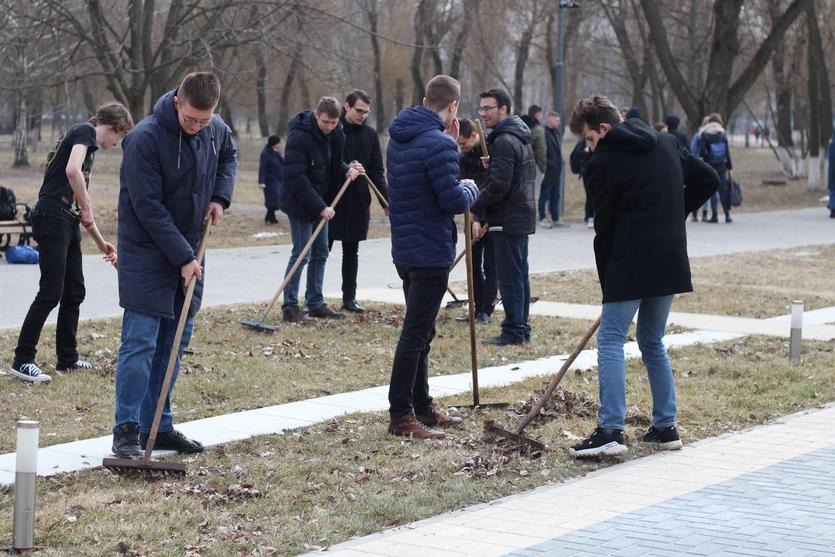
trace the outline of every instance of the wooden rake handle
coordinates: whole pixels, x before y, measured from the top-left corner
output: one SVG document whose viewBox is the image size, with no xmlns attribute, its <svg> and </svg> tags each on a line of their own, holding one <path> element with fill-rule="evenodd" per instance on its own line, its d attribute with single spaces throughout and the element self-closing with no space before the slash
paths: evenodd
<svg viewBox="0 0 835 557">
<path fill-rule="evenodd" d="M 319 222 L 313 233 L 300 253 L 295 262 L 274 295 L 259 321 L 259 323 L 263 323 L 274 306 L 285 288 L 301 265 L 302 262 L 321 232 L 327 220 L 323 217 Z M 341 187 L 333 201 L 331 207 L 335 207 L 338 203 L 352 181 L 351 178 L 347 178 Z"/>
<path fill-rule="evenodd" d="M 150 463 L 152 451 L 156 441 L 162 412 L 165 404 L 173 375 L 173 371 L 179 354 L 179 347 L 182 340 L 184 329 L 190 310 L 191 303 L 197 282 L 197 276 L 193 275 L 189 283 L 180 314 L 170 354 L 166 371 L 157 404 L 143 460 Z M 204 222 L 204 227 L 196 258 L 198 265 L 203 259 L 205 254 L 207 241 L 211 224 L 210 216 Z"/>
<path fill-rule="evenodd" d="M 521 434 L 522 430 L 537 416 L 544 405 L 551 397 L 556 388 L 568 370 L 600 325 L 601 317 L 597 319 L 584 335 L 580 342 L 559 370 L 554 376 L 543 394 L 528 414 L 524 417 L 515 430 L 516 435 Z"/>
</svg>

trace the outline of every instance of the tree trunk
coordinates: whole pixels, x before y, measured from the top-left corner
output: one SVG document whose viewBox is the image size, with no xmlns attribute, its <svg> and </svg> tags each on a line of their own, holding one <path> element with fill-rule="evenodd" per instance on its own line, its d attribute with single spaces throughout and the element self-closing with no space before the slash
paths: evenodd
<svg viewBox="0 0 835 557">
<path fill-rule="evenodd" d="M 293 83 L 300 66 L 303 49 L 302 39 L 303 33 L 301 26 L 301 20 L 299 20 L 299 26 L 298 33 L 291 60 L 282 88 L 280 99 L 279 108 L 278 125 L 277 127 L 279 135 L 286 136 L 288 130 L 289 110 L 290 96 L 292 92 Z"/>
<path fill-rule="evenodd" d="M 261 43 L 256 43 L 254 50 L 254 54 L 257 72 L 256 79 L 257 113 L 260 136 L 264 138 L 269 136 L 269 125 L 266 107 L 267 101 L 267 95 L 266 91 L 267 85 L 267 69 L 264 58 L 263 48 Z"/>
<path fill-rule="evenodd" d="M 29 167 L 28 154 L 28 111 L 27 102 L 23 93 L 20 92 L 14 145 L 15 149 L 15 153 L 13 167 Z"/>
<path fill-rule="evenodd" d="M 628 71 L 632 88 L 632 106 L 636 107 L 641 112 L 642 118 L 646 119 L 650 117 L 643 90 L 644 78 L 640 63 L 630 40 L 625 23 L 627 16 L 627 9 L 621 2 L 616 12 L 607 0 L 599 0 L 614 31 Z"/>
<path fill-rule="evenodd" d="M 524 74 L 527 61 L 529 56 L 530 46 L 535 28 L 536 24 L 536 20 L 533 16 L 531 23 L 523 32 L 516 51 L 516 61 L 514 75 L 513 100 L 517 113 L 524 114 L 524 100 L 523 96 Z"/>
<path fill-rule="evenodd" d="M 802 11 L 804 0 L 793 0 L 774 23 L 749 63 L 732 82 L 733 66 L 739 51 L 738 31 L 742 0 L 717 0 L 714 5 L 714 21 L 708 69 L 703 88 L 696 90 L 684 77 L 672 53 L 658 2 L 651 0 L 640 0 L 657 56 L 671 88 L 685 111 L 689 122 L 699 122 L 708 110 L 718 112 L 727 118 L 743 100 L 745 95 L 759 77 L 786 32 Z M 697 62 L 689 59 L 689 65 Z"/>
<path fill-rule="evenodd" d="M 829 139 L 832 134 L 832 124 L 833 114 L 829 76 L 820 30 L 819 23 L 816 13 L 815 0 L 806 0 L 805 10 L 809 34 L 809 73 L 810 79 L 817 78 L 818 106 L 819 138 L 818 142 L 820 147 L 825 148 L 828 144 Z"/>
<path fill-rule="evenodd" d="M 383 82 L 381 66 L 382 66 L 382 57 L 378 32 L 378 0 L 368 0 L 366 12 L 369 22 L 371 44 L 373 56 L 373 64 L 375 95 L 374 102 L 377 106 L 376 113 L 376 127 L 378 134 L 382 134 L 386 129 L 388 124 L 384 94 Z"/>
<path fill-rule="evenodd" d="M 464 0 L 463 6 L 465 15 L 462 19 L 461 27 L 456 37 L 452 53 L 450 65 L 450 70 L 449 74 L 457 79 L 460 79 L 460 67 L 462 62 L 463 56 L 469 35 L 470 27 L 469 15 L 476 13 L 477 0 Z"/>
<path fill-rule="evenodd" d="M 425 15 L 427 8 L 427 0 L 420 0 L 415 12 L 413 24 L 415 39 L 414 37 L 415 45 L 413 51 L 410 69 L 413 83 L 412 105 L 417 105 L 421 104 L 424 94 L 424 82 L 422 74 L 422 64 L 424 52 L 424 48 L 423 44 L 426 36 L 425 29 Z"/>
<path fill-rule="evenodd" d="M 395 96 L 396 112 L 398 113 L 402 110 L 405 105 L 405 85 L 403 79 L 397 78 L 395 82 Z"/>
</svg>

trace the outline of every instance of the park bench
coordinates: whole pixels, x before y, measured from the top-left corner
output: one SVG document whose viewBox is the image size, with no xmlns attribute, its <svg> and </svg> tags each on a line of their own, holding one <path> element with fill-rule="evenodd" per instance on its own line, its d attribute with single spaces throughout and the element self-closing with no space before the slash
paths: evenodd
<svg viewBox="0 0 835 557">
<path fill-rule="evenodd" d="M 23 218 L 19 218 L 15 220 L 0 221 L 0 252 L 2 252 L 13 243 L 13 236 L 18 235 L 16 245 L 29 245 L 32 237 L 32 226 L 30 221 L 31 215 L 31 209 L 23 203 L 17 204 L 24 208 Z"/>
</svg>

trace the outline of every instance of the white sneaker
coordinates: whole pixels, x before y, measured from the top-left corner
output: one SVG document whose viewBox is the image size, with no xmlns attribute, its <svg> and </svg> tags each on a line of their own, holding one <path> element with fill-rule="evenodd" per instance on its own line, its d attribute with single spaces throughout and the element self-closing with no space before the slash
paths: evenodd
<svg viewBox="0 0 835 557">
<path fill-rule="evenodd" d="M 12 374 L 24 380 L 36 383 L 43 383 L 51 381 L 51 377 L 45 373 L 34 363 L 25 363 L 17 366 L 18 367 L 12 366 L 11 371 Z"/>
<path fill-rule="evenodd" d="M 594 218 L 589 218 L 587 222 L 587 228 L 592 229 L 594 228 Z"/>
<path fill-rule="evenodd" d="M 549 229 L 553 228 L 553 226 L 549 220 L 545 219 L 541 219 L 539 223 L 540 227 L 544 228 Z"/>
</svg>

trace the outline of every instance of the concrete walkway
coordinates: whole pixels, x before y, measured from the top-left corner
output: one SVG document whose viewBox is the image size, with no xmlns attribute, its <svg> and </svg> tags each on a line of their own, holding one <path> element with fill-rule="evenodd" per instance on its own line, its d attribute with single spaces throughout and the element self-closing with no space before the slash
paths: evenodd
<svg viewBox="0 0 835 557">
<path fill-rule="evenodd" d="M 835 243 L 835 226 L 819 208 L 735 215 L 733 225 L 687 222 L 689 256 L 693 257 Z M 210 249 L 207 255 L 207 280 L 204 300 L 206 306 L 248 302 L 261 302 L 271 299 L 282 278 L 289 255 L 290 245 L 231 249 Z M 594 232 L 579 223 L 566 228 L 540 229 L 530 240 L 530 273 L 537 273 L 594 267 L 592 243 Z M 37 266 L 8 265 L 3 260 L 0 264 L 0 328 L 19 327 L 37 291 L 39 272 Z M 115 271 L 98 256 L 86 256 L 84 262 L 87 298 L 81 308 L 81 319 L 120 316 Z M 364 241 L 361 246 L 358 283 L 361 288 L 379 289 L 400 284 L 390 257 L 390 239 Z M 340 297 L 341 271 L 341 249 L 336 247 L 326 268 L 325 291 Z M 450 280 L 465 280 L 464 265 L 458 265 Z M 5 362 L 10 358 L 5 346 L 0 361 Z M 54 322 L 57 311 L 50 316 L 50 322 Z M 223 234 L 222 225 L 216 233 Z"/>
<path fill-rule="evenodd" d="M 505 556 L 509 557 L 622 556 L 742 556 L 805 557 L 835 555 L 835 476 L 835 405 L 825 409 L 789 416 L 772 425 L 696 443 L 679 451 L 662 453 L 605 468 L 578 479 L 494 501 L 348 542 L 309 555 L 331 555 L 335 557 L 425 557 Z"/>
</svg>

